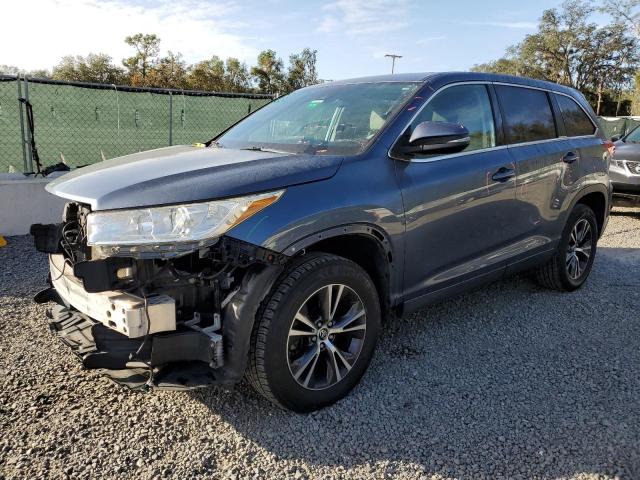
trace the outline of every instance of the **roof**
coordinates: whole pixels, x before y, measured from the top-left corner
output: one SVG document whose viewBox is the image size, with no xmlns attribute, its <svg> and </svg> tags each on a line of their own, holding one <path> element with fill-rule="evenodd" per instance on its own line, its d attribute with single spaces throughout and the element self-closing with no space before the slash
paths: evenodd
<svg viewBox="0 0 640 480">
<path fill-rule="evenodd" d="M 329 83 L 329 85 L 336 84 L 370 83 L 381 82 L 407 82 L 432 83 L 444 84 L 453 82 L 476 81 L 502 82 L 535 87 L 572 94 L 573 96 L 577 91 L 569 87 L 546 81 L 523 77 L 508 75 L 477 72 L 424 72 L 420 73 L 407 73 L 372 76 L 341 80 Z"/>
<path fill-rule="evenodd" d="M 431 73 L 402 73 L 398 74 L 391 74 L 345 79 L 331 82 L 331 84 L 342 84 L 365 83 L 388 82 L 418 82 L 422 83 L 426 81 L 429 76 L 434 75 Z"/>
</svg>

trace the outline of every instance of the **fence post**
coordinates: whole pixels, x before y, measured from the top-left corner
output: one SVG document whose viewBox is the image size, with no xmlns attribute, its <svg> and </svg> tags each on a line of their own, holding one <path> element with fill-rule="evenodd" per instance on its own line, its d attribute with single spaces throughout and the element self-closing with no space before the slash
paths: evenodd
<svg viewBox="0 0 640 480">
<path fill-rule="evenodd" d="M 119 140 L 120 132 L 120 111 L 118 93 L 117 87 L 114 83 L 110 85 L 114 87 L 116 99 L 117 113 L 117 134 Z"/>
<path fill-rule="evenodd" d="M 19 114 L 19 118 L 21 133 L 21 141 L 23 160 L 23 173 L 26 173 L 30 171 L 28 167 L 27 158 L 25 133 L 23 108 L 22 104 L 19 100 L 22 96 L 21 78 L 19 74 L 17 77 L 17 89 Z"/>
<path fill-rule="evenodd" d="M 28 172 L 34 172 L 33 165 L 33 157 L 32 140 L 33 142 L 31 131 L 30 129 L 27 129 L 27 137 L 28 159 Z M 29 102 L 29 94 L 28 77 L 24 75 L 24 97 L 27 102 Z"/>
<path fill-rule="evenodd" d="M 169 92 L 169 146 L 173 146 L 173 140 L 172 136 L 173 132 L 173 113 L 172 111 L 173 109 L 172 92 Z"/>
</svg>

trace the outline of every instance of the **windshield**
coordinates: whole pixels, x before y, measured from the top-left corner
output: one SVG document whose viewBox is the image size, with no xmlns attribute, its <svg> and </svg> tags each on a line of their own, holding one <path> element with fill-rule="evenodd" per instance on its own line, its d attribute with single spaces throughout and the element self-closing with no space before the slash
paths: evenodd
<svg viewBox="0 0 640 480">
<path fill-rule="evenodd" d="M 625 142 L 634 143 L 640 143 L 640 128 L 636 127 L 635 129 L 630 132 L 624 140 Z"/>
<path fill-rule="evenodd" d="M 271 150 L 297 153 L 350 155 L 360 153 L 377 133 L 398 110 L 407 98 L 415 92 L 420 84 L 411 82 L 386 82 L 380 83 L 338 84 L 302 89 L 277 99 L 239 123 L 217 139 L 217 146 L 230 148 Z"/>
</svg>

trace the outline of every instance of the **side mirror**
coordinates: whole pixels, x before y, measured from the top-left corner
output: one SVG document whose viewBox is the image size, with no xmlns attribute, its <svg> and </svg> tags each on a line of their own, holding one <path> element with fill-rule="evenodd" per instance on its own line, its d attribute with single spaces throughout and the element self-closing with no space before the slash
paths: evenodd
<svg viewBox="0 0 640 480">
<path fill-rule="evenodd" d="M 429 153 L 427 154 L 444 153 L 455 153 L 464 150 L 470 143 L 469 131 L 462 125 L 453 123 L 425 121 L 417 125 L 411 134 L 408 144 L 402 147 L 402 153 L 408 154 Z"/>
<path fill-rule="evenodd" d="M 616 135 L 612 136 L 611 139 L 612 142 L 615 142 L 621 139 L 622 137 L 621 133 Z"/>
</svg>

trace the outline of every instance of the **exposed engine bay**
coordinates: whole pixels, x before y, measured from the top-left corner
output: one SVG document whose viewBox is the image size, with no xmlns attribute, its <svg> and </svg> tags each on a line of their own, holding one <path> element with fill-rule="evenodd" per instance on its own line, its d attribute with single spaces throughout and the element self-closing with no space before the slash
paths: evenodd
<svg viewBox="0 0 640 480">
<path fill-rule="evenodd" d="M 65 208 L 62 224 L 33 225 L 31 229 L 38 250 L 49 254 L 50 274 L 48 280 L 51 287 L 35 296 L 38 303 L 54 301 L 59 304 L 47 312 L 51 329 L 80 356 L 86 368 L 102 370 L 118 382 L 132 387 L 189 388 L 213 384 L 232 384 L 242 376 L 250 332 L 255 312 L 287 259 L 284 255 L 225 236 L 185 248 L 177 245 L 145 249 L 87 246 L 85 223 L 91 208 L 80 203 L 69 203 Z"/>
</svg>

